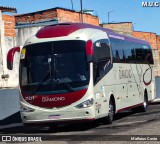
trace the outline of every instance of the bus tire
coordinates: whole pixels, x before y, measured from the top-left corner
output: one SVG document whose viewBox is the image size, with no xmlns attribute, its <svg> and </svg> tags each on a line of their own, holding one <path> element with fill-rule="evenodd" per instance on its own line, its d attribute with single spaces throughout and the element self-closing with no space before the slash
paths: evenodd
<svg viewBox="0 0 160 144">
<path fill-rule="evenodd" d="M 132 109 L 133 114 L 134 113 L 141 112 L 146 112 L 147 110 L 148 105 L 148 101 L 147 92 L 145 90 L 144 95 L 144 100 L 142 106 L 136 107 Z"/>
<path fill-rule="evenodd" d="M 108 117 L 107 115 L 104 119 L 104 123 L 107 124 L 111 124 L 113 122 L 115 113 L 115 107 L 113 99 L 110 99 L 109 104 Z"/>
<path fill-rule="evenodd" d="M 140 108 L 141 113 L 142 112 L 146 112 L 148 107 L 148 101 L 147 92 L 145 90 L 144 95 L 144 99 L 143 104 Z"/>
</svg>

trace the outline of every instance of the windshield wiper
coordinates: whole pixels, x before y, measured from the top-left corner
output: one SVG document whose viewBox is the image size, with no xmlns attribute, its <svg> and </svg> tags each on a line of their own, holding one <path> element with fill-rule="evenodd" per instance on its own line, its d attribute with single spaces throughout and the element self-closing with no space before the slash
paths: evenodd
<svg viewBox="0 0 160 144">
<path fill-rule="evenodd" d="M 50 73 L 50 70 L 48 70 L 44 76 L 35 89 L 32 94 L 36 94 L 41 85 L 45 82 L 48 77 Z"/>
<path fill-rule="evenodd" d="M 35 89 L 32 94 L 36 94 L 39 89 L 42 85 L 47 79 L 50 74 L 53 73 L 52 71 L 48 70 L 41 81 L 39 83 Z M 65 83 L 63 83 L 69 90 L 74 92 L 75 90 L 69 85 L 71 84 L 69 84 L 64 80 L 62 81 Z M 58 71 L 54 69 L 55 73 L 56 72 L 61 78 L 62 76 Z M 51 80 L 55 83 L 59 82 L 58 81 L 54 80 L 55 81 Z"/>
<path fill-rule="evenodd" d="M 64 80 L 62 81 L 65 83 L 63 83 L 69 90 L 74 92 L 75 91 L 73 87 L 67 82 Z M 62 78 L 63 77 L 56 69 L 52 69 Z"/>
</svg>

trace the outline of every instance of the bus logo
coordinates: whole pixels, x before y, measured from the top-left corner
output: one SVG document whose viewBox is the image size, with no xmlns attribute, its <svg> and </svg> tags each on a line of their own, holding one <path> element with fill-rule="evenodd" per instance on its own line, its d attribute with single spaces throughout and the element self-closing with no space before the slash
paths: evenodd
<svg viewBox="0 0 160 144">
<path fill-rule="evenodd" d="M 64 101 L 65 99 L 65 97 L 55 97 L 51 98 L 47 97 L 42 97 L 42 102 L 52 102 L 57 101 L 55 102 L 60 101 Z"/>
<path fill-rule="evenodd" d="M 131 70 L 119 70 L 119 78 L 121 79 L 128 78 L 132 78 L 132 74 Z"/>
</svg>

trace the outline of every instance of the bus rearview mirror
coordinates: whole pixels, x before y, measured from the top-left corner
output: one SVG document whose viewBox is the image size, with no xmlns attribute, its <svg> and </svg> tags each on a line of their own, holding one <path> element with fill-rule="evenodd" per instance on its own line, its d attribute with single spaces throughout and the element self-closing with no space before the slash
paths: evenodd
<svg viewBox="0 0 160 144">
<path fill-rule="evenodd" d="M 85 48 L 86 54 L 86 58 L 88 63 L 93 62 L 93 44 L 91 40 L 88 40 L 86 43 L 86 50 Z"/>
<path fill-rule="evenodd" d="M 20 47 L 15 47 L 13 48 L 8 51 L 7 58 L 7 68 L 10 70 L 14 69 L 13 68 L 13 61 L 15 53 L 16 52 L 20 52 Z"/>
</svg>

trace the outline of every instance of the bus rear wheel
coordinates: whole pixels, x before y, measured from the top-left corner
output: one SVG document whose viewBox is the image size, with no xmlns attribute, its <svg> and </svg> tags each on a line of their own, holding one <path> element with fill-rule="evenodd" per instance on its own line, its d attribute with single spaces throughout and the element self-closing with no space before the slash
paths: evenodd
<svg viewBox="0 0 160 144">
<path fill-rule="evenodd" d="M 146 112 L 148 107 L 148 101 L 147 92 L 145 90 L 144 95 L 144 100 L 142 106 L 137 107 L 132 109 L 132 112 L 136 113 L 137 112 Z"/>
<path fill-rule="evenodd" d="M 145 90 L 144 95 L 144 100 L 143 104 L 140 108 L 141 113 L 142 112 L 146 112 L 148 107 L 148 101 L 147 92 Z"/>
</svg>

